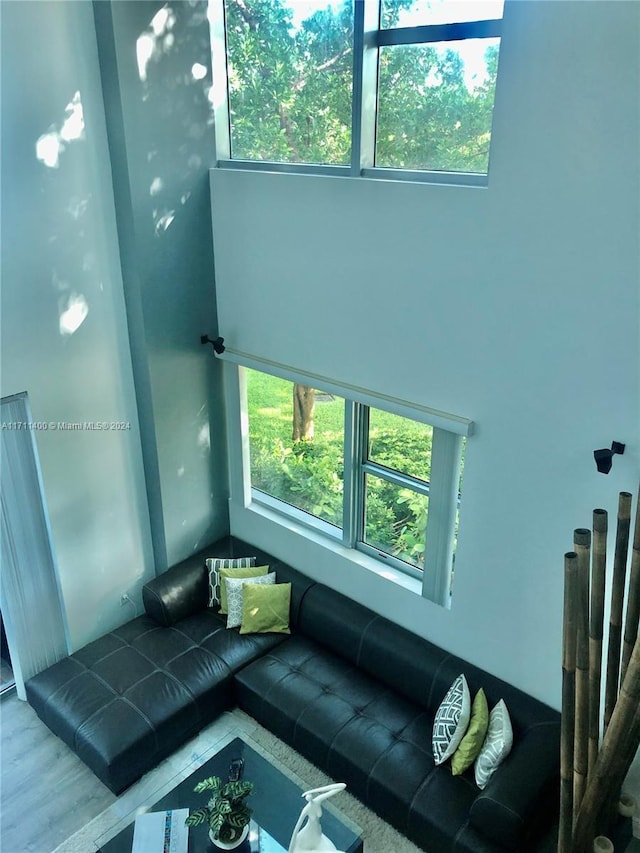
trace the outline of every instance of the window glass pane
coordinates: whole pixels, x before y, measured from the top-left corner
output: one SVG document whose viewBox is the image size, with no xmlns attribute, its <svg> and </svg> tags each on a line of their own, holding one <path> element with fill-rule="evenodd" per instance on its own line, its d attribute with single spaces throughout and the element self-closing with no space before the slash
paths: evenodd
<svg viewBox="0 0 640 853">
<path fill-rule="evenodd" d="M 381 478 L 366 474 L 365 482 L 364 542 L 381 551 L 397 557 L 419 569 L 424 569 L 424 556 L 426 537 L 426 524 L 429 498 L 406 488 L 400 487 Z"/>
<path fill-rule="evenodd" d="M 247 399 L 252 487 L 259 490 L 341 528 L 344 467 L 344 399 L 256 371 L 247 369 Z"/>
<path fill-rule="evenodd" d="M 369 428 L 368 459 L 392 469 L 421 479 L 428 482 L 430 477 L 430 470 L 433 427 L 398 415 L 371 408 L 369 412 Z"/>
<path fill-rule="evenodd" d="M 346 164 L 350 163 L 353 26 L 352 3 L 327 0 L 225 0 L 231 143 L 231 158 L 314 164 Z"/>
<path fill-rule="evenodd" d="M 380 48 L 380 61 L 376 149 L 376 166 L 396 168 L 487 173 L 496 77 L 498 64 L 499 39 L 472 39 L 464 41 Z"/>
<path fill-rule="evenodd" d="M 503 15 L 504 0 L 383 0 L 382 7 L 382 17 L 381 28 L 389 28 L 444 24 L 485 20 L 502 19 Z"/>
</svg>

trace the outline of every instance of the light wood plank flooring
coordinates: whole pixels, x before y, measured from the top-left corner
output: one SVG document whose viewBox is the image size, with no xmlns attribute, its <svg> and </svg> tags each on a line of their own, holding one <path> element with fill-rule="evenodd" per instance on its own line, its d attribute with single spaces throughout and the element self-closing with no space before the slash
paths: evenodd
<svg viewBox="0 0 640 853">
<path fill-rule="evenodd" d="M 114 802 L 116 798 L 63 742 L 51 733 L 28 704 L 19 699 L 13 691 L 2 696 L 0 703 L 0 850 L 4 853 L 48 853 Z"/>
<path fill-rule="evenodd" d="M 15 683 L 12 667 L 10 665 L 4 658 L 0 658 L 0 690 L 3 690 Z"/>
</svg>

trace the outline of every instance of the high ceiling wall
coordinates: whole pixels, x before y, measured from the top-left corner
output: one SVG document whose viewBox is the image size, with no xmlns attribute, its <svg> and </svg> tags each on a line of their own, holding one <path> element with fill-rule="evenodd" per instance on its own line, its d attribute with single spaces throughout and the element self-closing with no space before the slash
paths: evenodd
<svg viewBox="0 0 640 853">
<path fill-rule="evenodd" d="M 358 179 L 213 170 L 212 177 L 213 228 L 220 332 L 229 346 L 254 356 L 474 420 L 477 429 L 467 446 L 452 610 L 443 609 L 244 506 L 237 493 L 232 500 L 231 528 L 428 638 L 555 705 L 559 705 L 563 554 L 571 548 L 573 528 L 590 525 L 592 508 L 603 506 L 615 517 L 619 490 L 637 491 L 640 472 L 639 241 L 639 5 L 631 3 L 518 2 L 506 3 L 488 188 L 404 184 Z M 596 472 L 592 452 L 616 439 L 628 445 L 607 478 Z"/>
<path fill-rule="evenodd" d="M 173 27 L 191 37 L 178 39 L 169 57 L 157 50 L 142 80 L 136 58 L 138 38 L 152 31 L 151 21 L 163 3 L 114 3 L 94 4 L 87 2 L 34 2 L 2 4 L 2 396 L 27 391 L 35 422 L 116 422 L 129 425 L 120 430 L 38 430 L 36 434 L 54 549 L 72 646 L 76 649 L 134 615 L 131 606 L 121 607 L 120 595 L 127 590 L 141 611 L 140 586 L 157 573 L 228 531 L 226 471 L 220 372 L 208 348 L 201 347 L 200 334 L 216 332 L 208 173 L 213 152 L 205 81 L 175 89 L 172 114 L 165 86 L 202 58 L 202 42 L 209 42 L 204 4 L 180 4 Z"/>
</svg>

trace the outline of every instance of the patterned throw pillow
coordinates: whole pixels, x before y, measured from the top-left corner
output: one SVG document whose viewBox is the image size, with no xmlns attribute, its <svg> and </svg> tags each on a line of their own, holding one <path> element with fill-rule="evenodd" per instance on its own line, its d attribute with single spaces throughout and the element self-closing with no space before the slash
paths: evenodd
<svg viewBox="0 0 640 853">
<path fill-rule="evenodd" d="M 450 757 L 456 750 L 468 726 L 470 717 L 470 694 L 466 679 L 462 673 L 455 680 L 449 689 L 437 711 L 434 719 L 432 745 L 435 764 L 440 765 Z"/>
<path fill-rule="evenodd" d="M 208 571 L 209 579 L 209 596 L 208 607 L 220 606 L 220 580 L 218 572 L 222 568 L 243 568 L 255 566 L 256 557 L 243 557 L 241 558 L 209 558 L 205 560 Z"/>
<path fill-rule="evenodd" d="M 276 580 L 276 573 L 272 572 L 265 575 L 249 578 L 225 578 L 224 581 L 226 587 L 227 605 L 227 628 L 240 627 L 242 620 L 243 594 L 243 587 L 247 584 L 274 584 Z"/>
<path fill-rule="evenodd" d="M 489 711 L 484 691 L 481 687 L 477 693 L 471 709 L 471 718 L 468 728 L 452 758 L 451 765 L 452 775 L 460 775 L 470 767 L 478 756 L 482 748 L 487 733 L 489 718 Z"/>
<path fill-rule="evenodd" d="M 266 575 L 269 571 L 269 566 L 256 566 L 248 568 L 222 568 L 219 570 L 220 582 L 220 604 L 219 615 L 227 614 L 227 600 L 225 579 L 230 578 L 234 579 L 256 577 Z"/>
<path fill-rule="evenodd" d="M 475 779 L 479 789 L 484 789 L 497 768 L 509 753 L 513 743 L 513 733 L 510 718 L 504 701 L 500 700 L 490 713 L 488 731 L 480 753 L 475 763 Z"/>
</svg>

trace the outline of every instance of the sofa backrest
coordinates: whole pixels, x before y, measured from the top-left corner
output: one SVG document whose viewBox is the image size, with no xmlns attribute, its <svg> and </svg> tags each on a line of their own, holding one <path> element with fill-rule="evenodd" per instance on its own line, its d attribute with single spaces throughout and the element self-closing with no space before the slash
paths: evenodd
<svg viewBox="0 0 640 853">
<path fill-rule="evenodd" d="M 204 561 L 206 557 L 232 557 L 255 556 L 257 565 L 269 565 L 278 582 L 292 583 L 291 626 L 434 714 L 452 683 L 460 673 L 464 673 L 473 697 L 480 687 L 484 689 L 490 709 L 502 698 L 506 703 L 515 732 L 521 733 L 539 722 L 559 722 L 559 713 L 515 687 L 405 629 L 344 595 L 320 583 L 256 547 L 230 535 L 194 555 L 143 587 L 143 598 L 146 611 L 162 624 L 170 624 L 207 605 L 208 585 Z M 189 581 L 184 586 L 176 580 L 184 580 L 185 570 Z"/>
<path fill-rule="evenodd" d="M 513 686 L 462 659 L 451 654 L 330 588 L 317 583 L 305 593 L 299 618 L 299 630 L 393 689 L 434 714 L 452 683 L 459 674 L 464 673 L 473 699 L 479 688 L 483 687 L 490 709 L 502 698 L 507 705 L 515 733 L 520 733 L 541 722 L 559 722 L 558 712 Z"/>
</svg>

